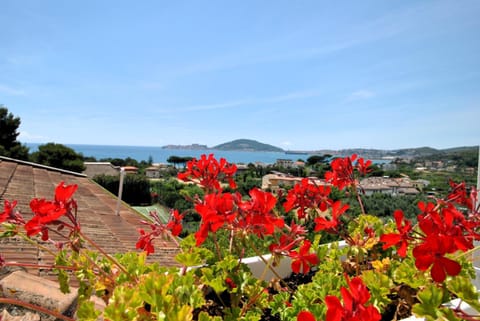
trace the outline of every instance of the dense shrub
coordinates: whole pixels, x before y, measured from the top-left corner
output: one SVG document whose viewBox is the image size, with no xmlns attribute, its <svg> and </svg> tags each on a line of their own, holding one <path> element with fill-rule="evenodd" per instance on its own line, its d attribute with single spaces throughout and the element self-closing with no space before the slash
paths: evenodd
<svg viewBox="0 0 480 321">
<path fill-rule="evenodd" d="M 123 189 L 122 200 L 131 205 L 149 205 L 152 203 L 151 199 L 150 184 L 147 178 L 140 175 L 136 175 L 130 174 L 125 176 Z M 97 175 L 92 179 L 96 182 L 112 193 L 117 195 L 119 190 L 119 182 L 120 178 L 118 176 L 104 175 Z"/>
<path fill-rule="evenodd" d="M 152 183 L 151 188 L 153 192 L 157 195 L 157 202 L 160 204 L 169 208 L 174 208 L 183 214 L 185 211 L 185 221 L 199 221 L 199 217 L 198 214 L 193 213 L 193 202 L 190 201 L 197 196 L 202 197 L 204 193 L 202 189 L 195 185 L 182 183 L 175 179 L 167 179 L 169 180 L 156 181 Z"/>
</svg>

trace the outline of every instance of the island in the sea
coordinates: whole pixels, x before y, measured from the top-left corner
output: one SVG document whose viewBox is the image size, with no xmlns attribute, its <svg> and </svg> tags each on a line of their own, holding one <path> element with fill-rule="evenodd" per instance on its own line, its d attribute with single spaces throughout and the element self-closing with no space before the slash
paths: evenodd
<svg viewBox="0 0 480 321">
<path fill-rule="evenodd" d="M 206 150 L 210 148 L 206 145 L 196 144 L 191 144 L 189 145 L 168 145 L 162 146 L 162 149 L 168 149 L 187 150 Z"/>
</svg>

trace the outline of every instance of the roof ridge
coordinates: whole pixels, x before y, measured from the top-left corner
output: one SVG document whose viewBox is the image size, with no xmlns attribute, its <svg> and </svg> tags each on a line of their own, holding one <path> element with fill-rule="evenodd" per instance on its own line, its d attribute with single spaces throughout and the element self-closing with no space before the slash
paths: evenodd
<svg viewBox="0 0 480 321">
<path fill-rule="evenodd" d="M 36 163 L 17 159 L 11 158 L 4 156 L 0 156 L 0 161 L 3 160 L 13 162 L 20 164 L 32 166 L 34 167 L 46 169 L 72 175 L 82 177 L 87 177 L 87 175 L 85 174 L 67 170 L 49 166 Z"/>
</svg>

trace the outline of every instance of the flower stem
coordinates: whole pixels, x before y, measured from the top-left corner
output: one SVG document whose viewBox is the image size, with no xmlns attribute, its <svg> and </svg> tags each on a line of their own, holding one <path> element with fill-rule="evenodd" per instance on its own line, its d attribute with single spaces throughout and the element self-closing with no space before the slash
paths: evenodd
<svg viewBox="0 0 480 321">
<path fill-rule="evenodd" d="M 53 316 L 58 319 L 60 319 L 66 321 L 75 321 L 75 319 L 65 316 L 62 314 L 58 312 L 47 309 L 43 307 L 31 304 L 26 302 L 11 298 L 8 298 L 0 297 L 0 303 L 10 305 L 22 306 L 22 307 L 26 308 L 46 314 Z"/>
<path fill-rule="evenodd" d="M 88 242 L 98 251 L 108 260 L 116 266 L 124 273 L 130 277 L 131 277 L 130 273 L 127 271 L 125 267 L 121 264 L 112 256 L 107 253 L 92 240 L 80 231 L 78 231 L 79 236 L 80 236 L 85 240 Z"/>
<path fill-rule="evenodd" d="M 72 266 L 51 265 L 32 264 L 24 263 L 11 262 L 7 262 L 6 261 L 5 266 L 16 266 L 28 268 L 36 268 L 40 269 L 44 268 L 49 269 L 58 269 L 69 270 L 73 271 L 78 270 L 78 269 Z"/>
<path fill-rule="evenodd" d="M 30 238 L 26 235 L 22 233 L 18 233 L 17 235 L 19 235 L 25 240 L 31 244 L 39 249 L 43 250 L 47 252 L 53 256 L 54 257 L 57 255 L 50 249 L 44 246 L 37 242 L 35 242 Z"/>
<path fill-rule="evenodd" d="M 250 241 L 250 246 L 252 247 L 254 251 L 257 255 L 263 262 L 266 266 L 266 270 L 268 268 L 278 279 L 281 282 L 285 283 L 286 286 L 289 290 L 289 292 L 292 292 L 292 289 L 284 282 L 282 277 L 280 276 L 276 270 L 272 265 L 271 262 L 267 261 L 264 257 L 255 246 L 252 241 L 251 243 Z"/>
</svg>

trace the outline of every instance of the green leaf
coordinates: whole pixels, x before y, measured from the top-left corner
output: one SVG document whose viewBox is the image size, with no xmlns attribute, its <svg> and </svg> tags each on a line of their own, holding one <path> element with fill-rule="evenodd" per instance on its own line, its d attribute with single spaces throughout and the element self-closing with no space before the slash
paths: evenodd
<svg viewBox="0 0 480 321">
<path fill-rule="evenodd" d="M 420 292 L 418 292 L 417 296 L 420 302 L 420 303 L 414 305 L 412 310 L 416 315 L 424 317 L 428 320 L 436 320 L 440 319 L 443 314 L 440 307 L 443 303 L 442 300 L 444 296 L 443 290 L 435 285 L 429 284 Z"/>
<path fill-rule="evenodd" d="M 95 310 L 95 306 L 94 302 L 90 301 L 83 301 L 79 306 L 76 313 L 77 315 L 78 320 L 87 321 L 96 321 L 101 313 L 100 311 Z"/>
<path fill-rule="evenodd" d="M 138 315 L 137 309 L 143 306 L 143 301 L 139 294 L 138 289 L 125 286 L 117 286 L 115 290 L 111 298 L 110 298 L 108 306 L 104 309 L 104 313 L 105 319 L 114 320 L 134 320 Z"/>
<path fill-rule="evenodd" d="M 201 311 L 203 312 L 200 312 L 198 317 L 198 321 L 222 321 L 222 318 L 218 316 L 210 316 L 207 312 Z"/>
<path fill-rule="evenodd" d="M 70 293 L 69 282 L 69 276 L 68 272 L 64 269 L 63 269 L 56 268 L 52 270 L 57 273 L 60 289 L 63 293 Z M 69 263 L 66 256 L 66 252 L 67 251 L 63 250 L 58 252 L 55 259 L 55 265 L 60 266 L 67 266 L 70 264 Z"/>
<path fill-rule="evenodd" d="M 207 285 L 213 288 L 216 293 L 220 293 L 227 289 L 226 287 L 225 280 L 223 273 L 216 273 L 209 267 L 205 268 L 201 268 L 202 274 L 201 280 Z"/>
<path fill-rule="evenodd" d="M 195 253 L 184 252 L 177 254 L 175 258 L 176 261 L 183 266 L 190 267 L 199 266 L 204 264 L 205 262 L 202 257 L 199 253 Z"/>
<path fill-rule="evenodd" d="M 388 276 L 382 273 L 377 272 L 373 270 L 367 270 L 362 273 L 362 279 L 368 288 L 371 295 L 370 302 L 376 306 L 382 309 L 389 304 L 391 300 L 388 298 L 388 294 L 390 294 L 390 290 L 393 286 L 393 283 Z"/>
<path fill-rule="evenodd" d="M 413 258 L 408 257 L 397 266 L 392 268 L 394 269 L 393 276 L 395 283 L 400 284 L 406 284 L 413 288 L 419 288 L 426 284 L 431 283 L 426 278 L 424 272 L 418 270 L 415 265 Z M 395 264 L 394 260 L 391 264 Z"/>
<path fill-rule="evenodd" d="M 471 278 L 458 276 L 451 279 L 447 284 L 447 288 L 456 295 L 456 296 L 464 301 L 474 308 L 475 310 L 480 311 L 479 295 L 476 288 L 472 283 Z"/>
</svg>

